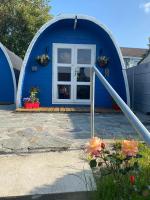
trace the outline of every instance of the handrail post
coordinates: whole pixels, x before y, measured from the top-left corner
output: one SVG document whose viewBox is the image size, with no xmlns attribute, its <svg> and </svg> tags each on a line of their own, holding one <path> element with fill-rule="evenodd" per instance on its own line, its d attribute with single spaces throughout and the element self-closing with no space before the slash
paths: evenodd
<svg viewBox="0 0 150 200">
<path fill-rule="evenodd" d="M 95 137 L 94 136 L 95 129 L 94 124 L 94 113 L 95 99 L 95 72 L 93 68 L 94 67 L 91 67 L 90 72 L 90 80 L 91 78 L 90 83 L 91 81 L 90 88 L 90 110 L 91 118 L 90 116 L 91 131 L 91 138 Z"/>
<path fill-rule="evenodd" d="M 118 94 L 112 87 L 102 74 L 100 73 L 98 69 L 97 69 L 94 65 L 93 70 L 101 82 L 108 92 L 116 102 L 119 106 L 131 124 L 139 134 L 141 136 L 142 136 L 145 141 L 150 145 L 150 133 L 146 128 L 136 116 L 132 111 L 122 99 Z"/>
</svg>

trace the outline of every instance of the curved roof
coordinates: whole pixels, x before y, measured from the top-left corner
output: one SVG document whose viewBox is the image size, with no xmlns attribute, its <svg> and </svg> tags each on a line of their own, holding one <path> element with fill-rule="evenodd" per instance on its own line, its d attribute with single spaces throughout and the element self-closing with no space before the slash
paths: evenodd
<svg viewBox="0 0 150 200">
<path fill-rule="evenodd" d="M 127 100 L 128 105 L 130 105 L 130 103 L 129 90 L 127 77 L 125 69 L 126 69 L 122 55 L 121 51 L 112 34 L 110 30 L 96 19 L 96 18 L 90 16 L 78 14 L 62 14 L 57 16 L 42 26 L 39 30 L 35 35 L 29 46 L 24 59 L 23 64 L 20 75 L 18 88 L 17 97 L 17 106 L 18 106 L 20 102 L 22 83 L 22 81 L 24 77 L 25 69 L 27 62 L 33 47 L 37 40 L 44 31 L 49 27 L 55 23 L 61 20 L 70 19 L 76 19 L 76 18 L 80 20 L 81 19 L 93 22 L 95 24 L 101 28 L 108 34 L 114 45 L 119 56 L 123 72 L 123 75 L 125 83 Z"/>
<path fill-rule="evenodd" d="M 140 48 L 136 48 L 124 47 L 120 47 L 121 49 L 122 55 L 125 57 L 137 57 L 141 58 L 147 51 L 149 49 Z"/>
<path fill-rule="evenodd" d="M 10 58 L 6 49 L 6 47 L 3 47 L 5 46 L 1 43 L 0 42 L 0 47 L 6 57 L 7 60 L 10 68 L 13 80 L 14 88 L 14 104 L 16 101 L 16 80 L 13 68 L 13 65 Z"/>
<path fill-rule="evenodd" d="M 11 51 L 4 46 L 8 54 L 13 66 L 13 68 L 19 71 L 21 70 L 22 62 L 23 62 L 21 58 Z"/>
</svg>

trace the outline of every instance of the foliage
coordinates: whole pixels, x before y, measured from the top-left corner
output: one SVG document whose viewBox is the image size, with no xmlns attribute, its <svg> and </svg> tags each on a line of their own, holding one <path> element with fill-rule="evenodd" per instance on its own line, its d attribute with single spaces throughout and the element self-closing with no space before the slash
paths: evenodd
<svg viewBox="0 0 150 200">
<path fill-rule="evenodd" d="M 23 58 L 28 46 L 38 29 L 46 22 L 52 18 L 52 17 L 49 13 L 51 8 L 49 5 L 50 0 L 0 0 L 0 41 L 8 48 L 15 53 Z"/>
<path fill-rule="evenodd" d="M 150 149 L 146 145 L 141 143 L 137 146 L 137 142 L 133 141 L 124 141 L 122 142 L 118 142 L 112 145 L 112 147 L 106 148 L 106 145 L 100 148 L 99 153 L 94 154 L 91 152 L 90 154 L 91 158 L 89 163 L 92 169 L 97 172 L 95 174 L 97 185 L 97 191 L 93 199 L 96 200 L 100 199 L 103 200 L 146 200 L 150 199 Z M 86 148 L 89 149 L 89 143 Z M 137 148 L 138 146 L 138 154 L 137 152 Z"/>
<path fill-rule="evenodd" d="M 39 102 L 39 100 L 38 96 L 40 91 L 39 88 L 35 87 L 32 87 L 30 90 L 30 97 L 23 98 L 24 103 L 29 102 L 30 103 Z"/>
<path fill-rule="evenodd" d="M 149 42 L 147 46 L 148 46 L 148 48 L 146 52 L 146 54 L 145 52 L 142 56 L 142 59 L 137 63 L 140 64 L 150 53 L 150 36 L 148 39 Z"/>
<path fill-rule="evenodd" d="M 35 102 L 39 102 L 38 96 L 39 92 L 39 89 L 36 87 L 32 87 L 30 91 L 30 98 L 32 103 Z"/>
</svg>

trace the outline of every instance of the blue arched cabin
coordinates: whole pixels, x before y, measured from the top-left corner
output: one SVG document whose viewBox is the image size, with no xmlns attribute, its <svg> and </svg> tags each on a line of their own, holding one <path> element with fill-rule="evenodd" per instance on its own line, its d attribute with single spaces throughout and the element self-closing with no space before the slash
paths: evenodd
<svg viewBox="0 0 150 200">
<path fill-rule="evenodd" d="M 16 87 L 19 77 L 20 70 L 21 68 L 22 62 L 21 58 L 20 58 L 12 52 L 7 49 L 1 42 L 0 44 L 0 104 L 12 104 L 16 103 Z"/>
<path fill-rule="evenodd" d="M 97 67 L 106 78 L 112 86 L 115 89 L 125 102 L 130 103 L 128 84 L 125 67 L 120 49 L 117 45 L 110 31 L 103 25 L 94 18 L 89 16 L 69 14 L 70 15 L 59 15 L 41 27 L 31 42 L 25 56 L 20 76 L 17 97 L 17 107 L 23 107 L 23 98 L 24 98 L 29 96 L 29 92 L 32 87 L 38 87 L 40 90 L 39 100 L 42 107 L 61 106 L 79 106 L 88 105 L 90 102 L 90 67 L 96 64 Z M 111 97 L 98 79 L 96 77 L 95 92 L 95 106 L 100 107 L 111 108 L 113 102 Z M 98 57 L 102 58 L 102 55 L 109 59 L 108 63 L 106 67 L 100 67 L 97 62 Z M 49 57 L 49 62 L 46 63 L 42 63 L 43 55 Z"/>
</svg>

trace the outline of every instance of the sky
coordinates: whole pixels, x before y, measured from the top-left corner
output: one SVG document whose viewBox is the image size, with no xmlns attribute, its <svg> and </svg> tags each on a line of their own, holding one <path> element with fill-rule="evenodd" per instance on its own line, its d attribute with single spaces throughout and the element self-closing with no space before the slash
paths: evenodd
<svg viewBox="0 0 150 200">
<path fill-rule="evenodd" d="M 94 17 L 110 29 L 119 45 L 119 46 L 141 48 L 147 48 L 148 40 L 150 36 L 150 0 L 51 0 L 50 4 L 52 7 L 51 12 L 54 16 L 65 13 L 80 14 L 84 14 L 89 15 Z"/>
</svg>

